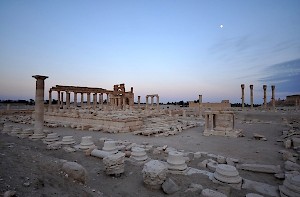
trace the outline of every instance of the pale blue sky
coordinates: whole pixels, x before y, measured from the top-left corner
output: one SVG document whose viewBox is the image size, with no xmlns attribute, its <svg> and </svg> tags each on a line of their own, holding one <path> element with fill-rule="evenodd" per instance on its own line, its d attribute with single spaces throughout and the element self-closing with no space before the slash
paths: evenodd
<svg viewBox="0 0 300 197">
<path fill-rule="evenodd" d="M 146 94 L 159 94 L 161 102 L 198 99 L 198 95 L 202 93 L 204 102 L 218 102 L 225 98 L 233 102 L 240 102 L 241 93 L 240 84 L 246 84 L 246 102 L 249 102 L 249 85 L 254 84 L 255 103 L 262 103 L 262 84 L 276 85 L 276 96 L 284 99 L 287 94 L 300 94 L 300 0 L 253 0 L 249 1 L 179 0 L 141 0 L 131 1 L 127 0 L 93 1 L 60 0 L 38 1 L 17 1 L 1 0 L 0 8 L 0 99 L 25 99 L 34 98 L 35 81 L 31 76 L 37 74 L 50 76 L 46 81 L 46 92 L 52 86 L 59 84 L 98 87 L 112 89 L 114 84 L 125 83 L 128 91 L 132 85 L 136 96 L 141 95 L 144 102 Z M 268 98 L 272 94 L 269 87 Z M 45 92 L 45 100 L 49 97 Z M 221 23 L 224 27 L 220 28 Z"/>
</svg>

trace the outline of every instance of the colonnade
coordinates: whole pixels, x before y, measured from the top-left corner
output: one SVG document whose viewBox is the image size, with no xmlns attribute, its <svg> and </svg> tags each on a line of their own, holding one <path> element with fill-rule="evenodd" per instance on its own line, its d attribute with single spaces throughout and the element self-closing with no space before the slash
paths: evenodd
<svg viewBox="0 0 300 197">
<path fill-rule="evenodd" d="M 159 109 L 159 98 L 158 94 L 154 94 L 152 95 L 146 95 L 146 109 L 150 108 L 149 107 L 149 97 L 151 98 L 151 102 L 150 105 L 152 109 L 154 105 L 154 97 L 156 97 L 156 107 L 158 111 Z M 140 106 L 140 97 L 138 97 L 138 106 Z"/>
<path fill-rule="evenodd" d="M 109 106 L 110 94 L 108 93 L 102 93 L 82 92 L 77 92 L 65 91 L 55 90 L 57 93 L 57 102 L 56 107 L 59 108 L 63 108 L 64 106 L 64 100 L 66 105 L 65 106 L 66 108 L 70 108 L 71 106 L 71 93 L 73 93 L 73 107 L 78 107 L 78 94 L 80 94 L 80 107 L 85 107 L 83 106 L 96 108 L 97 106 L 102 108 L 104 103 L 104 94 L 106 94 L 106 101 Z M 53 107 L 52 106 L 52 94 L 53 90 L 51 88 L 49 91 L 49 108 Z M 86 93 L 86 103 L 84 100 L 84 96 Z M 93 99 L 92 104 L 91 102 L 91 94 Z M 64 94 L 66 94 L 65 99 L 64 98 Z"/>
<path fill-rule="evenodd" d="M 263 105 L 264 109 L 267 109 L 267 85 L 263 85 Z M 275 96 L 275 85 L 273 85 L 271 87 L 272 91 L 271 104 L 274 111 L 275 109 L 275 101 L 276 103 Z M 253 107 L 253 85 L 250 85 L 250 100 L 251 110 Z M 242 109 L 244 109 L 244 91 L 245 85 L 243 84 L 241 84 L 242 95 L 241 100 L 242 98 Z"/>
</svg>

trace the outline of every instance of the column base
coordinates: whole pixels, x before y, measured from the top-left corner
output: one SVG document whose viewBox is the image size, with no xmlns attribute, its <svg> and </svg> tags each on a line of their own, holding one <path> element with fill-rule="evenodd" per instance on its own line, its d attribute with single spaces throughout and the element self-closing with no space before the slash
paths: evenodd
<svg viewBox="0 0 300 197">
<path fill-rule="evenodd" d="M 47 136 L 43 133 L 34 133 L 33 135 L 29 137 L 30 139 L 34 140 L 38 139 L 42 139 L 46 137 Z"/>
</svg>

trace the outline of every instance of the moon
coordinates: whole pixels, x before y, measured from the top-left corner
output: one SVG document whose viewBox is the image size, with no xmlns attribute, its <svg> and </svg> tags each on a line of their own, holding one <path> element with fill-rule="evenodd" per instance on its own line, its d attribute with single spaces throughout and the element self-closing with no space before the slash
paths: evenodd
<svg viewBox="0 0 300 197">
<path fill-rule="evenodd" d="M 220 26 L 221 29 L 224 27 L 222 23 Z"/>
</svg>

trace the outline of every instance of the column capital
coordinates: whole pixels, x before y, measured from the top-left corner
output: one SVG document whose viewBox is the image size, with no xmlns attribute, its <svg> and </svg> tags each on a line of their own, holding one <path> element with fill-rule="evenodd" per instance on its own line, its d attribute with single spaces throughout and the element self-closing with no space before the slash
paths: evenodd
<svg viewBox="0 0 300 197">
<path fill-rule="evenodd" d="M 44 79 L 48 78 L 48 76 L 36 75 L 32 76 L 32 77 L 38 80 L 46 80 Z"/>
</svg>

